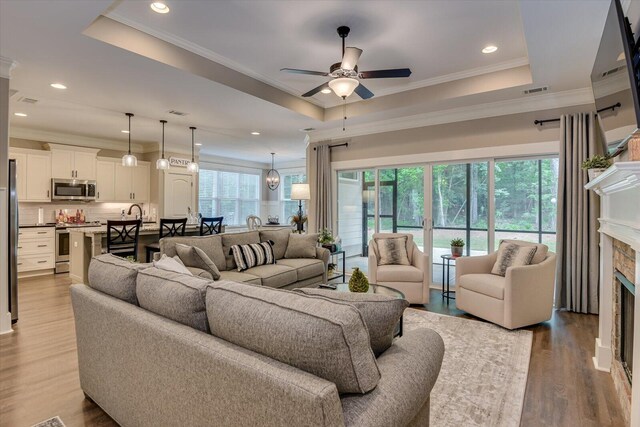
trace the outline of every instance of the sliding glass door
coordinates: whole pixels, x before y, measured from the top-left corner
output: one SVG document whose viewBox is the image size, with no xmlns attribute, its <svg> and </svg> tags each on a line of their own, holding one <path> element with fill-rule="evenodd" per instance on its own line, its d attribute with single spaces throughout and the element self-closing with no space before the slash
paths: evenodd
<svg viewBox="0 0 640 427">
<path fill-rule="evenodd" d="M 340 171 L 337 175 L 337 233 L 341 239 L 341 245 L 348 260 L 349 267 L 360 267 L 366 270 L 368 242 L 375 231 L 375 170 L 354 170 L 352 171 Z"/>
</svg>

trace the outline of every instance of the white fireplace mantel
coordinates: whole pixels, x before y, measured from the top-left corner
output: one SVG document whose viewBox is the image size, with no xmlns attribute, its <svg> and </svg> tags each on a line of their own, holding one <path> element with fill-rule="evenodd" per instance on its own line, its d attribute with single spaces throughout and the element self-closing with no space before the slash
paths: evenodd
<svg viewBox="0 0 640 427">
<path fill-rule="evenodd" d="M 600 248 L 600 291 L 599 314 L 599 329 L 593 361 L 596 369 L 609 372 L 613 361 L 612 345 L 613 305 L 613 239 L 619 240 L 631 246 L 636 252 L 636 262 L 634 284 L 640 284 L 640 160 L 629 162 L 616 162 L 604 172 L 586 185 L 585 189 L 594 191 L 601 196 L 600 226 L 599 231 L 601 235 Z M 633 365 L 636 370 L 640 367 L 640 297 L 635 297 L 634 350 Z M 640 381 L 636 381 L 632 387 L 630 427 L 640 427 Z"/>
<path fill-rule="evenodd" d="M 640 187 L 640 161 L 632 161 L 628 162 L 616 162 L 600 175 L 588 183 L 585 187 L 588 190 L 594 190 L 598 195 L 611 194 L 617 192 Z"/>
</svg>

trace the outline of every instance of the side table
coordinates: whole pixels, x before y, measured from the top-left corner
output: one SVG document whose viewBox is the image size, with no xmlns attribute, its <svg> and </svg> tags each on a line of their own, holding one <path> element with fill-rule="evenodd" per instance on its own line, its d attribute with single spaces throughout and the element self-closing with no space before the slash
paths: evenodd
<svg viewBox="0 0 640 427">
<path fill-rule="evenodd" d="M 331 277 L 328 278 L 328 281 L 334 280 L 340 278 L 342 282 L 345 282 L 346 262 L 346 258 L 345 251 L 343 250 L 338 250 L 340 251 L 331 252 L 330 255 L 330 261 L 333 261 L 333 257 L 335 256 L 337 257 L 341 255 L 342 257 L 342 270 L 341 274 L 336 274 Z"/>
<path fill-rule="evenodd" d="M 455 261 L 459 257 L 455 257 L 451 255 L 441 255 L 442 261 L 442 293 L 443 299 L 446 298 L 448 303 L 450 299 L 456 299 L 451 294 L 456 292 L 450 290 L 450 271 L 451 261 Z M 446 281 L 445 278 L 445 271 L 446 273 Z M 445 282 L 446 284 L 446 291 L 445 288 Z M 455 266 L 455 262 L 453 265 Z"/>
</svg>

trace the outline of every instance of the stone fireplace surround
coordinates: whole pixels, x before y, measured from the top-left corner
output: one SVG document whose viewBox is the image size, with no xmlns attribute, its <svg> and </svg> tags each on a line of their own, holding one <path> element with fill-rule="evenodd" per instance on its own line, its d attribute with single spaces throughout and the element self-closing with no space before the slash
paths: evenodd
<svg viewBox="0 0 640 427">
<path fill-rule="evenodd" d="M 637 287 L 640 283 L 640 160 L 631 162 L 617 162 L 600 176 L 587 184 L 586 189 L 595 191 L 601 198 L 601 211 L 599 221 L 600 242 L 599 329 L 596 341 L 594 363 L 596 369 L 611 373 L 626 417 L 629 421 L 631 427 L 640 427 L 640 351 L 640 299 L 636 293 L 634 313 L 634 333 L 633 366 L 636 373 L 635 386 L 629 384 L 620 362 L 616 358 L 617 333 L 616 318 L 616 306 L 618 293 L 614 276 L 614 263 L 618 262 L 618 269 Z M 630 261 L 632 253 L 635 259 Z"/>
</svg>

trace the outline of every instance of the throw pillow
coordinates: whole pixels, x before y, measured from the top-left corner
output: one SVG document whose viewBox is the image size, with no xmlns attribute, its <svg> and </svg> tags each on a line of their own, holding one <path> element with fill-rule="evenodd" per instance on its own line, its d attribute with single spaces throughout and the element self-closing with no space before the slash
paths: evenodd
<svg viewBox="0 0 640 427">
<path fill-rule="evenodd" d="M 313 297 L 346 302 L 356 307 L 360 312 L 367 327 L 369 334 L 371 347 L 377 357 L 389 348 L 392 344 L 395 330 L 402 316 L 405 309 L 410 305 L 407 300 L 395 298 L 390 296 L 368 293 L 339 292 L 334 290 L 324 289 L 300 288 L 294 290 Z"/>
<path fill-rule="evenodd" d="M 220 273 L 216 265 L 203 250 L 197 247 L 180 244 L 176 244 L 175 249 L 178 256 L 186 267 L 195 267 L 209 272 L 214 280 L 220 280 Z"/>
<path fill-rule="evenodd" d="M 230 251 L 233 256 L 239 272 L 241 272 L 256 266 L 276 263 L 271 242 L 261 242 L 263 243 L 258 243 L 243 245 L 235 245 L 231 246 Z"/>
<path fill-rule="evenodd" d="M 516 244 L 520 246 L 532 246 L 536 247 L 536 251 L 534 256 L 531 261 L 531 265 L 540 263 L 546 259 L 548 251 L 548 246 L 540 243 L 536 243 L 532 242 L 519 240 L 515 239 L 504 239 L 500 241 L 501 245 L 503 242 Z"/>
<path fill-rule="evenodd" d="M 167 256 L 165 253 L 159 260 L 153 262 L 153 266 L 159 269 L 188 275 L 192 277 L 192 273 L 186 268 L 182 262 L 177 256 L 172 258 Z"/>
<path fill-rule="evenodd" d="M 517 244 L 504 242 L 500 244 L 498 251 L 497 259 L 492 269 L 491 273 L 496 275 L 505 276 L 506 272 L 509 267 L 530 265 L 536 250 L 536 246 L 522 246 Z"/>
<path fill-rule="evenodd" d="M 222 281 L 208 287 L 206 293 L 206 308 L 210 329 L 212 334 L 229 342 L 305 371 L 334 383 L 339 393 L 365 393 L 375 388 L 380 380 L 380 372 L 369 342 L 369 335 L 361 314 L 353 305 L 338 301 L 310 297 L 302 293 Z"/>
<path fill-rule="evenodd" d="M 318 234 L 303 234 L 291 233 L 289 236 L 288 243 L 284 258 L 316 258 L 316 249 L 318 237 Z"/>
<path fill-rule="evenodd" d="M 379 256 L 378 265 L 410 265 L 406 245 L 407 247 L 407 236 L 402 237 L 388 238 L 381 238 L 375 239 L 375 241 L 378 251 Z"/>
</svg>

